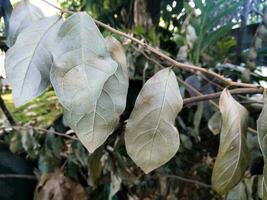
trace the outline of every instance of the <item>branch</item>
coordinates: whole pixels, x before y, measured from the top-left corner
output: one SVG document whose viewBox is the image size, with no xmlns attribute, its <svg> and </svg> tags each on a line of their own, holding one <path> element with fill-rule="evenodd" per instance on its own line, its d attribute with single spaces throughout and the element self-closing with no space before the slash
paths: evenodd
<svg viewBox="0 0 267 200">
<path fill-rule="evenodd" d="M 163 69 L 164 68 L 165 68 L 164 66 L 159 63 L 159 62 L 154 59 L 150 58 L 145 52 L 138 49 L 134 46 L 133 47 L 134 49 L 142 54 L 146 59 Z M 181 79 L 180 77 L 176 76 L 177 80 L 186 87 L 190 89 L 196 93 L 196 94 L 200 96 L 202 95 L 204 95 L 200 92 L 195 88 L 186 82 Z M 219 108 L 217 104 L 214 101 L 210 100 L 209 101 L 214 107 L 218 109 Z"/>
<path fill-rule="evenodd" d="M 94 19 L 95 23 L 100 26 L 114 33 L 130 40 L 138 44 L 147 49 L 151 52 L 155 54 L 168 62 L 172 65 L 181 69 L 189 71 L 198 71 L 203 73 L 209 76 L 214 77 L 224 83 L 225 85 L 230 86 L 243 87 L 250 88 L 254 88 L 258 87 L 252 84 L 234 82 L 214 72 L 204 68 L 197 66 L 178 62 L 170 57 L 166 55 L 160 50 L 153 47 L 141 41 L 136 38 L 116 29 L 100 21 Z M 76 12 L 73 11 L 62 9 L 52 4 L 46 0 L 41 0 L 44 2 L 58 10 L 64 13 L 72 14 Z"/>
<path fill-rule="evenodd" d="M 22 174 L 0 174 L 0 179 L 15 179 L 13 178 L 18 179 L 22 179 L 35 180 L 37 179 L 36 176 L 32 175 Z"/>
<path fill-rule="evenodd" d="M 200 96 L 195 97 L 187 98 L 184 99 L 184 105 L 186 105 L 198 102 L 205 101 L 213 99 L 219 98 L 221 94 L 221 92 L 216 92 L 218 93 L 214 93 Z M 263 93 L 264 89 L 262 88 L 241 88 L 237 89 L 230 90 L 231 95 L 248 94 L 258 94 Z"/>
<path fill-rule="evenodd" d="M 4 130 L 9 128 L 17 130 L 20 130 L 25 129 L 23 130 L 31 129 L 37 131 L 43 132 L 49 134 L 49 133 L 52 134 L 62 137 L 67 138 L 65 139 L 77 140 L 77 141 L 79 140 L 75 137 L 70 136 L 64 133 L 61 133 L 56 131 L 48 130 L 43 128 L 28 126 L 21 126 L 17 125 L 15 126 L 5 127 L 1 127 L 0 129 Z"/>
<path fill-rule="evenodd" d="M 0 94 L 0 107 L 4 114 L 7 119 L 7 120 L 11 126 L 17 125 L 16 124 L 16 123 L 14 119 L 9 111 L 6 106 L 4 101 L 1 96 Z"/>
<path fill-rule="evenodd" d="M 197 95 L 202 96 L 204 95 L 195 88 L 189 84 L 187 83 L 177 76 L 177 80 L 186 87 L 187 87 L 196 93 Z M 134 46 L 132 47 L 136 49 L 136 51 L 138 51 L 148 60 L 153 63 L 157 65 L 161 68 L 165 68 L 165 67 L 155 60 L 151 58 L 144 52 L 138 49 Z M 219 110 L 219 106 L 214 101 L 210 100 L 209 101 L 215 108 Z M 254 129 L 250 127 L 248 127 L 248 130 L 253 133 L 256 134 L 257 134 L 257 131 Z M 205 77 L 204 75 L 203 77 Z M 207 80 L 208 82 L 208 79 Z"/>
<path fill-rule="evenodd" d="M 155 48 L 125 33 L 115 29 L 97 20 L 94 20 L 96 24 L 118 35 L 120 35 L 138 44 L 147 49 L 151 52 L 160 57 L 168 62 L 172 65 L 176 67 L 180 68 L 184 70 L 191 71 L 198 71 L 203 73 L 209 76 L 214 77 L 221 81 L 228 86 L 247 87 L 253 88 L 258 87 L 252 84 L 240 83 L 234 82 L 214 72 L 201 67 L 189 64 L 181 63 L 175 60 L 161 52 L 161 50 Z"/>
<path fill-rule="evenodd" d="M 175 175 L 170 175 L 166 174 L 168 175 L 162 175 L 168 178 L 171 178 L 180 180 L 185 182 L 192 183 L 196 185 L 197 185 L 208 188 L 212 188 L 212 186 L 208 184 L 200 182 L 200 181 L 190 179 L 182 177 Z"/>
</svg>

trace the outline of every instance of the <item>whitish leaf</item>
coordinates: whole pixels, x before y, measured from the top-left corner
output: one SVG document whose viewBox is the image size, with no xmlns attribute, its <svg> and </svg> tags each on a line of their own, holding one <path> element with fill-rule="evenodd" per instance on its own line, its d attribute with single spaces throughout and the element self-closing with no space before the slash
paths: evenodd
<svg viewBox="0 0 267 200">
<path fill-rule="evenodd" d="M 108 50 L 112 56 L 112 57 L 121 67 L 122 72 L 124 76 L 128 79 L 127 60 L 123 47 L 119 41 L 113 37 L 110 36 L 106 38 L 106 42 Z M 127 81 L 128 83 L 128 80 Z"/>
<path fill-rule="evenodd" d="M 220 133 L 222 121 L 221 123 L 221 116 L 220 112 L 215 112 L 209 120 L 208 123 L 208 127 L 211 132 L 215 135 L 218 135 Z"/>
<path fill-rule="evenodd" d="M 267 162 L 265 159 L 265 163 L 263 171 L 262 186 L 262 192 L 263 196 L 262 200 L 267 200 Z"/>
<path fill-rule="evenodd" d="M 253 176 L 249 178 L 246 178 L 232 189 L 227 195 L 226 200 L 253 200 L 254 193 L 253 188 L 255 180 L 255 178 L 257 177 Z"/>
<path fill-rule="evenodd" d="M 108 52 L 110 52 L 111 56 L 118 64 L 118 66 L 115 73 L 108 78 L 104 83 L 103 87 L 95 88 L 101 92 L 100 96 L 93 102 L 89 102 L 90 99 L 95 98 L 91 95 L 96 95 L 97 91 L 93 91 L 91 87 L 88 90 L 88 99 L 84 99 L 85 102 L 80 101 L 80 106 L 84 105 L 85 109 L 82 111 L 85 113 L 79 113 L 79 109 L 70 109 L 66 108 L 65 113 L 65 118 L 69 125 L 76 133 L 83 144 L 88 150 L 89 152 L 93 152 L 97 148 L 103 144 L 109 135 L 113 132 L 117 125 L 119 121 L 120 116 L 124 110 L 126 105 L 126 101 L 128 86 L 127 64 L 125 55 L 122 47 L 119 42 L 112 38 L 108 38 L 106 44 Z M 94 74 L 96 70 L 92 69 L 92 71 L 88 71 L 89 84 L 96 84 L 91 82 L 92 79 L 96 82 L 101 82 L 103 77 L 103 71 L 97 78 Z M 99 58 L 97 56 L 91 55 L 93 60 L 93 56 L 97 59 Z M 88 66 L 85 65 L 84 67 L 85 71 Z M 96 67 L 101 67 L 100 65 L 96 65 Z M 115 61 L 110 60 L 111 63 Z M 110 66 L 106 65 L 108 67 L 112 67 L 110 64 Z M 74 81 L 71 83 L 75 85 Z M 85 85 L 86 89 L 89 87 Z M 92 64 L 92 68 L 94 67 Z M 71 78 L 75 78 L 75 76 Z"/>
<path fill-rule="evenodd" d="M 174 125 L 175 118 L 182 108 L 183 101 L 179 89 L 175 74 L 169 67 L 160 71 L 147 81 L 141 91 L 136 101 L 135 106 L 131 114 L 126 127 L 125 138 L 126 148 L 128 153 L 135 163 L 143 169 L 146 174 L 164 164 L 172 158 L 178 150 L 180 144 L 178 131 Z"/>
<path fill-rule="evenodd" d="M 9 25 L 7 41 L 7 46 L 12 47 L 15 42 L 20 32 L 27 27 L 32 24 L 32 22 L 39 20 L 44 17 L 44 15 L 40 9 L 29 2 L 29 0 L 23 0 L 18 3 L 15 6 L 11 14 L 10 20 L 9 21 Z"/>
<path fill-rule="evenodd" d="M 242 182 L 241 182 L 231 190 L 227 195 L 226 200 L 249 200 L 246 193 L 246 185 Z"/>
<path fill-rule="evenodd" d="M 50 70 L 53 60 L 51 52 L 51 48 L 55 45 L 55 36 L 59 28 L 62 23 L 62 19 L 57 16 L 52 16 L 54 17 L 45 18 L 34 23 L 22 31 L 17 40 L 14 46 L 9 49 L 6 55 L 5 62 L 5 67 L 8 78 L 11 84 L 12 88 L 13 99 L 16 106 L 19 106 L 34 98 L 42 93 L 47 87 L 50 83 Z"/>
<path fill-rule="evenodd" d="M 204 107 L 203 103 L 200 103 L 197 107 L 197 109 L 194 115 L 194 136 L 197 141 L 201 140 L 200 139 L 199 134 L 200 125 L 204 109 Z"/>
<path fill-rule="evenodd" d="M 262 182 L 263 200 L 266 200 L 267 198 L 267 95 L 265 92 L 264 97 L 264 105 L 261 113 L 257 121 L 258 140 L 260 148 L 262 152 L 264 159 L 264 166 Z"/>
<path fill-rule="evenodd" d="M 257 190 L 257 195 L 260 199 L 264 198 L 262 197 L 263 195 L 263 175 L 258 175 Z"/>
<path fill-rule="evenodd" d="M 222 118 L 222 126 L 221 130 L 219 151 L 217 157 L 214 167 L 212 175 L 212 185 L 214 189 L 218 192 L 223 194 L 231 190 L 234 186 L 238 184 L 243 177 L 248 164 L 248 150 L 246 144 L 246 135 L 248 123 L 248 113 L 246 109 L 235 100 L 227 89 L 224 90 L 221 95 L 219 105 Z"/>
<path fill-rule="evenodd" d="M 51 81 L 60 101 L 66 109 L 77 114 L 85 115 L 94 109 L 95 103 L 101 94 L 104 85 L 108 78 L 115 73 L 118 65 L 111 57 L 108 51 L 103 37 L 91 17 L 84 13 L 75 13 L 65 21 L 58 32 L 57 43 L 57 47 L 54 52 L 55 58 L 54 65 L 51 71 Z"/>
<path fill-rule="evenodd" d="M 267 159 L 267 94 L 264 94 L 264 105 L 259 117 L 257 121 L 258 140 L 260 147 L 261 150 L 264 158 Z"/>
<path fill-rule="evenodd" d="M 121 179 L 118 175 L 113 172 L 111 172 L 111 180 L 110 189 L 109 198 L 107 199 L 112 200 L 113 196 L 117 194 L 116 193 L 120 190 L 121 183 L 122 181 Z"/>
<path fill-rule="evenodd" d="M 265 163 L 263 170 L 263 175 L 259 175 L 258 177 L 257 192 L 259 198 L 263 200 L 267 200 L 267 181 L 266 183 L 267 177 L 267 166 Z"/>
</svg>

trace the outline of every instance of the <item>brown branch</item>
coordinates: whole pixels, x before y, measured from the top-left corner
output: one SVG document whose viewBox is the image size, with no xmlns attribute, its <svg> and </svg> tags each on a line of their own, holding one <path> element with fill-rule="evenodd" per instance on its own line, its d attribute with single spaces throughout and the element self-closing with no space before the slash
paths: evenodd
<svg viewBox="0 0 267 200">
<path fill-rule="evenodd" d="M 168 175 L 163 174 L 162 176 L 164 176 L 168 178 L 171 178 L 179 180 L 190 183 L 204 187 L 208 188 L 212 188 L 212 186 L 208 184 L 200 182 L 200 181 L 190 179 L 182 177 L 175 175 L 170 175 L 166 174 Z"/>
<path fill-rule="evenodd" d="M 94 20 L 96 24 L 118 35 L 120 35 L 138 44 L 147 49 L 151 52 L 160 57 L 168 62 L 172 65 L 176 67 L 180 68 L 184 70 L 191 71 L 198 71 L 210 76 L 214 77 L 221 81 L 228 86 L 247 87 L 255 88 L 256 86 L 252 84 L 240 83 L 234 82 L 212 71 L 208 70 L 204 68 L 189 64 L 183 63 L 181 63 L 175 60 L 161 52 L 161 50 L 155 48 L 125 33 L 111 27 L 111 26 L 104 24 L 104 23 L 97 20 Z"/>
<path fill-rule="evenodd" d="M 95 23 L 100 26 L 114 33 L 130 40 L 138 44 L 147 49 L 151 52 L 165 60 L 174 66 L 188 71 L 198 71 L 210 76 L 214 77 L 224 83 L 225 85 L 230 86 L 242 87 L 251 88 L 255 88 L 258 87 L 252 84 L 242 83 L 235 82 L 224 77 L 214 72 L 204 68 L 197 66 L 189 64 L 179 62 L 166 55 L 159 49 L 157 49 L 149 45 L 142 41 L 141 41 L 134 37 L 130 35 L 116 29 L 100 21 L 94 19 Z M 65 10 L 60 8 L 52 4 L 46 0 L 41 0 L 44 2 L 58 10 L 64 13 L 73 14 L 74 12 L 75 11 Z"/>
<path fill-rule="evenodd" d="M 161 69 L 165 68 L 164 66 L 159 63 L 159 62 L 154 59 L 150 58 L 145 52 L 138 49 L 134 46 L 132 47 L 136 49 L 135 50 L 140 52 L 146 59 L 155 64 L 161 68 L 163 68 Z M 180 77 L 176 76 L 177 80 L 186 87 L 190 89 L 196 93 L 196 94 L 200 96 L 202 95 L 204 95 L 200 92 L 195 88 L 186 82 L 181 79 Z M 214 107 L 218 109 L 219 108 L 217 104 L 214 101 L 210 100 L 209 101 Z"/>
<path fill-rule="evenodd" d="M 177 76 L 177 80 L 186 87 L 187 87 L 196 93 L 197 95 L 202 96 L 204 95 L 195 88 L 189 84 L 187 83 Z M 155 60 L 151 58 L 144 52 L 138 49 L 137 50 L 135 46 L 132 47 L 134 48 L 138 51 L 148 60 L 153 63 L 157 65 L 161 68 L 165 68 L 165 67 Z M 219 106 L 214 101 L 210 100 L 208 101 L 217 109 L 219 109 Z M 257 131 L 254 129 L 250 127 L 248 127 L 248 130 L 253 133 L 256 134 L 257 134 Z"/>
<path fill-rule="evenodd" d="M 4 114 L 7 119 L 7 120 L 11 126 L 17 125 L 16 124 L 16 123 L 13 117 L 10 112 L 7 108 L 5 103 L 0 94 L 0 107 Z"/>
<path fill-rule="evenodd" d="M 1 127 L 0 129 L 3 130 L 11 128 L 11 129 L 20 130 L 25 129 L 23 130 L 31 129 L 37 131 L 43 132 L 49 134 L 49 133 L 52 134 L 62 137 L 67 138 L 65 139 L 77 140 L 78 142 L 78 139 L 74 137 L 68 135 L 64 133 L 61 133 L 56 131 L 48 130 L 44 128 L 35 127 L 31 126 L 21 126 L 17 125 L 15 126 L 5 127 Z"/>
<path fill-rule="evenodd" d="M 0 174 L 0 179 L 22 179 L 35 180 L 37 179 L 36 176 L 32 175 L 24 174 Z"/>
<path fill-rule="evenodd" d="M 184 99 L 184 105 L 186 105 L 198 102 L 205 101 L 213 99 L 219 98 L 221 94 L 221 92 L 216 92 L 218 93 L 214 93 L 200 96 L 195 97 L 187 98 Z M 258 94 L 263 93 L 264 89 L 262 88 L 240 88 L 238 89 L 234 89 L 230 90 L 230 92 L 232 95 L 247 94 Z"/>
</svg>

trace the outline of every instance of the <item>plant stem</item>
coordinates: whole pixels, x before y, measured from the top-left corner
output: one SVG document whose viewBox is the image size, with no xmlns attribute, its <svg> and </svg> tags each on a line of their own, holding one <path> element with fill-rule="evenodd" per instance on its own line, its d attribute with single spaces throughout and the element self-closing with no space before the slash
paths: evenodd
<svg viewBox="0 0 267 200">
<path fill-rule="evenodd" d="M 203 93 L 200 92 L 195 88 L 189 84 L 187 83 L 177 76 L 177 80 L 186 87 L 187 87 L 196 93 L 197 95 L 202 96 L 203 96 Z M 165 68 L 165 67 L 155 60 L 151 58 L 144 52 L 138 49 L 134 46 L 132 47 L 136 49 L 135 50 L 140 52 L 146 59 L 153 63 L 157 65 L 161 68 Z M 219 106 L 212 100 L 208 100 L 215 108 L 219 110 Z M 248 127 L 248 130 L 253 133 L 256 134 L 257 134 L 257 131 L 254 129 L 250 127 Z M 208 82 L 208 79 L 207 80 Z"/>
<path fill-rule="evenodd" d="M 4 114 L 7 119 L 7 120 L 11 126 L 17 125 L 16 124 L 16 123 L 14 119 L 9 111 L 6 106 L 4 101 L 1 96 L 0 94 L 0 107 Z"/>
<path fill-rule="evenodd" d="M 33 180 L 37 180 L 36 176 L 32 175 L 24 174 L 0 174 L 0 179 L 15 179 L 13 178 L 18 179 L 26 179 Z"/>
<path fill-rule="evenodd" d="M 77 140 L 78 142 L 78 139 L 74 137 L 68 135 L 64 133 L 61 133 L 56 131 L 48 130 L 44 128 L 41 128 L 29 126 L 24 126 L 14 125 L 16 126 L 5 127 L 1 127 L 0 129 L 3 130 L 11 128 L 11 129 L 20 130 L 31 129 L 36 131 L 43 132 L 49 134 L 49 133 L 52 134 L 63 137 L 69 139 L 73 140 Z"/>
<path fill-rule="evenodd" d="M 213 99 L 219 98 L 221 94 L 221 92 L 216 92 L 218 93 L 214 93 L 200 96 L 195 97 L 187 98 L 184 99 L 184 105 L 186 105 L 203 101 L 205 101 Z M 264 89 L 262 88 L 238 88 L 240 89 L 235 89 L 229 90 L 232 95 L 247 94 L 258 94 L 263 93 Z"/>
<path fill-rule="evenodd" d="M 171 178 L 179 180 L 190 183 L 204 187 L 209 188 L 213 187 L 212 186 L 208 184 L 200 182 L 200 181 L 190 179 L 175 175 L 171 175 L 167 174 L 168 175 L 162 175 L 168 178 Z"/>
</svg>

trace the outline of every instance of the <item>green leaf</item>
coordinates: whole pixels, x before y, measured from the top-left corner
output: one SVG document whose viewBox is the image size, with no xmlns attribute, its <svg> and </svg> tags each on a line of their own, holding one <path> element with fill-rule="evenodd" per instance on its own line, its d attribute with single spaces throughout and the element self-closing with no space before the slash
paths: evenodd
<svg viewBox="0 0 267 200">
<path fill-rule="evenodd" d="M 34 23 L 22 31 L 17 40 L 14 46 L 9 49 L 6 55 L 5 62 L 5 67 L 8 79 L 11 83 L 12 89 L 13 99 L 16 106 L 19 106 L 40 95 L 47 88 L 50 83 L 50 70 L 53 60 L 51 50 L 55 44 L 54 42 L 55 36 L 62 22 L 62 20 L 57 16 L 52 16 L 54 17 L 45 18 Z"/>
<path fill-rule="evenodd" d="M 47 134 L 46 138 L 45 139 L 45 143 L 47 150 L 47 151 L 51 151 L 51 152 L 56 158 L 60 159 L 61 157 L 61 153 L 63 150 L 64 145 L 63 144 L 62 137 L 58 137 L 52 134 Z"/>
<path fill-rule="evenodd" d="M 107 39 L 107 45 L 113 59 L 118 62 L 119 65 L 114 75 L 109 78 L 104 85 L 100 97 L 96 101 L 91 110 L 85 115 L 80 115 L 70 111 L 65 110 L 65 118 L 69 125 L 74 130 L 85 147 L 92 153 L 96 149 L 103 144 L 109 135 L 113 132 L 117 125 L 119 121 L 120 116 L 124 110 L 126 105 L 126 98 L 127 96 L 128 84 L 127 65 L 125 55 L 121 45 L 118 47 L 114 47 L 114 39 Z"/>
<path fill-rule="evenodd" d="M 227 7 L 221 4 L 225 4 L 227 2 L 223 1 L 215 3 L 218 5 L 212 5 L 212 10 L 213 16 L 211 17 L 206 18 L 204 29 L 205 30 L 212 30 L 212 28 L 219 24 L 221 21 L 223 17 L 228 17 L 232 14 L 237 11 L 238 7 L 242 5 L 242 1 L 237 2 L 233 1 L 232 0 L 230 4 L 229 2 Z M 218 9 L 218 7 L 222 7 L 222 6 L 226 9 Z M 214 3 L 213 1 L 212 3 Z M 210 14 L 209 12 L 208 14 Z"/>
<path fill-rule="evenodd" d="M 96 151 L 89 156 L 88 164 L 88 168 L 89 176 L 88 174 L 89 183 L 92 187 L 96 187 L 97 186 L 97 182 L 98 180 L 101 176 L 103 169 L 102 163 L 101 160 L 102 156 L 103 158 L 104 153 L 103 148 L 98 148 Z"/>
<path fill-rule="evenodd" d="M 147 81 L 138 96 L 133 110 L 126 126 L 125 138 L 126 148 L 128 153 L 135 163 L 143 169 L 146 174 L 166 163 L 175 155 L 179 148 L 180 143 L 179 134 L 174 124 L 175 118 L 182 108 L 183 101 L 179 89 L 175 74 L 169 67 L 160 71 Z"/>
<path fill-rule="evenodd" d="M 72 153 L 70 157 L 69 155 L 69 158 L 73 158 L 73 160 L 76 164 L 85 168 L 88 166 L 88 160 L 89 158 L 88 153 L 84 147 L 81 143 L 82 142 L 77 141 L 73 141 L 71 145 Z"/>
<path fill-rule="evenodd" d="M 24 149 L 22 145 L 22 141 L 21 140 L 22 136 L 20 132 L 14 131 L 16 132 L 10 133 L 11 137 L 9 147 L 11 151 L 11 152 L 15 153 L 22 152 Z"/>
<path fill-rule="evenodd" d="M 219 151 L 215 163 L 212 175 L 212 185 L 215 190 L 220 193 L 223 194 L 229 191 L 239 183 L 243 177 L 248 164 L 248 150 L 246 142 L 246 135 L 248 124 L 248 118 L 249 116 L 247 110 L 235 100 L 227 89 L 224 89 L 221 95 L 219 104 L 220 110 L 222 117 L 222 126 L 221 130 Z"/>
<path fill-rule="evenodd" d="M 18 3 L 15 6 L 11 14 L 11 16 L 9 22 L 9 26 L 8 33 L 7 42 L 6 42 L 9 47 L 13 46 L 20 32 L 27 27 L 32 24 L 32 22 L 39 20 L 44 17 L 44 15 L 41 10 L 37 7 L 33 5 L 27 0 L 23 0 Z"/>
<path fill-rule="evenodd" d="M 37 139 L 34 135 L 34 131 L 32 130 L 22 130 L 20 131 L 21 135 L 21 142 L 24 149 L 27 153 L 30 158 L 35 159 L 37 158 L 40 152 L 40 147 L 41 147 Z"/>
<path fill-rule="evenodd" d="M 209 33 L 204 36 L 206 38 L 203 43 L 203 46 L 201 48 L 201 52 L 205 52 L 206 51 L 208 47 L 210 47 L 215 44 L 218 40 L 224 37 L 229 33 L 232 29 L 233 24 L 228 24 L 230 25 L 226 25 L 222 27 L 215 31 L 213 31 Z"/>
<path fill-rule="evenodd" d="M 44 151 L 44 152 L 39 155 L 38 164 L 38 169 L 39 169 L 41 173 L 53 172 L 56 169 L 60 167 L 60 165 L 61 161 L 58 159 L 52 156 L 50 152 L 48 153 Z"/>
</svg>

